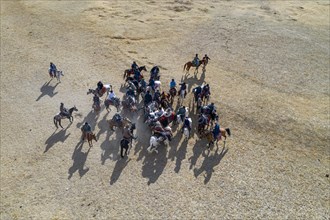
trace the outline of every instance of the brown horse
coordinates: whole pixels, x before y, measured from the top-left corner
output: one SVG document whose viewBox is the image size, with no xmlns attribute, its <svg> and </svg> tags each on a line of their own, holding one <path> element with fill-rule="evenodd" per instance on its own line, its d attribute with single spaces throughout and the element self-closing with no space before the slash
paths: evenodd
<svg viewBox="0 0 330 220">
<path fill-rule="evenodd" d="M 96 137 L 94 133 L 87 133 L 86 136 L 90 147 L 94 146 L 93 145 L 92 142 L 94 139 L 96 143 L 97 141 Z"/>
<path fill-rule="evenodd" d="M 169 90 L 170 99 L 170 103 L 173 104 L 174 99 L 176 95 L 177 91 L 175 87 L 174 87 Z"/>
<path fill-rule="evenodd" d="M 124 78 L 127 83 L 129 76 L 134 74 L 134 71 L 131 69 L 126 69 L 124 72 L 123 78 Z M 143 71 L 141 70 L 147 71 L 146 67 L 144 66 L 142 66 L 138 68 L 139 72 Z"/>
<path fill-rule="evenodd" d="M 120 122 L 115 121 L 114 119 L 108 120 L 109 125 L 111 130 L 114 131 L 114 127 L 118 127 L 118 128 L 122 129 L 127 125 L 132 124 L 132 123 L 128 118 L 124 117 Z"/>
<path fill-rule="evenodd" d="M 198 68 L 203 64 L 204 68 L 205 66 L 205 61 L 204 59 L 200 60 L 198 66 L 196 66 L 190 61 L 187 62 L 184 66 L 183 71 L 187 70 L 185 71 L 188 73 L 191 67 L 195 67 L 195 69 L 194 73 L 197 73 L 198 72 Z"/>
<path fill-rule="evenodd" d="M 212 132 L 213 131 L 205 130 L 202 132 L 200 137 L 203 138 L 205 137 L 207 139 L 208 143 L 208 148 L 210 148 L 214 143 L 215 141 L 217 145 L 218 143 L 218 141 L 222 139 L 223 136 L 224 138 L 224 140 L 222 141 L 226 142 L 227 135 L 230 136 L 231 134 L 231 132 L 229 128 L 220 128 L 221 136 L 219 136 L 219 137 L 215 139 Z"/>
</svg>

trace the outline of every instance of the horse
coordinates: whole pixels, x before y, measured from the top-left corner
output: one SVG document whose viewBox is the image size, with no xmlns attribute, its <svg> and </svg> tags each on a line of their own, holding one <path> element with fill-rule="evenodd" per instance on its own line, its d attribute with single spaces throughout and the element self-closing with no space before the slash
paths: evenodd
<svg viewBox="0 0 330 220">
<path fill-rule="evenodd" d="M 173 104 L 174 99 L 177 93 L 177 91 L 175 87 L 174 87 L 169 90 L 170 100 L 171 104 Z"/>
<path fill-rule="evenodd" d="M 201 138 L 207 137 L 206 138 L 208 141 L 208 148 L 210 148 L 214 143 L 214 142 L 218 143 L 218 141 L 222 139 L 223 136 L 224 138 L 224 142 L 226 142 L 227 136 L 227 135 L 230 136 L 231 134 L 231 132 L 229 128 L 220 128 L 221 137 L 220 135 L 215 139 L 213 134 L 212 131 L 207 130 L 203 131 L 202 135 L 201 133 Z"/>
<path fill-rule="evenodd" d="M 90 147 L 92 147 L 93 146 L 92 142 L 94 139 L 97 143 L 97 141 L 96 137 L 94 133 L 87 133 L 86 136 L 88 142 Z"/>
<path fill-rule="evenodd" d="M 119 112 L 120 104 L 121 103 L 120 98 L 114 97 L 116 98 L 111 99 L 113 100 L 107 99 L 105 100 L 104 103 L 106 107 L 106 109 L 109 113 L 109 108 L 111 112 L 110 104 L 111 105 L 112 105 L 116 107 L 117 111 L 118 112 Z"/>
<path fill-rule="evenodd" d="M 63 72 L 61 71 L 56 70 L 55 72 L 50 71 L 49 73 L 51 78 L 56 78 L 59 83 L 61 82 L 60 78 L 62 77 L 60 76 L 64 76 Z"/>
<path fill-rule="evenodd" d="M 152 135 L 149 142 L 150 144 L 148 148 L 147 149 L 148 152 L 150 153 L 154 152 L 158 153 L 158 151 L 157 149 L 160 144 L 163 143 L 167 146 L 168 145 L 170 140 L 168 136 L 172 136 L 170 127 L 167 127 L 163 130 L 165 130 L 166 135 Z"/>
<path fill-rule="evenodd" d="M 124 149 L 125 151 L 125 155 L 128 155 L 129 154 L 129 150 L 131 146 L 132 142 L 132 139 L 136 139 L 138 137 L 131 137 L 130 139 L 124 138 L 122 138 L 121 142 L 120 140 L 121 154 L 122 159 L 124 156 Z M 131 133 L 133 134 L 133 133 L 136 128 L 136 127 L 135 123 L 132 123 L 129 129 L 130 129 Z"/>
<path fill-rule="evenodd" d="M 102 95 L 106 93 L 106 95 L 108 95 L 110 91 L 111 89 L 112 91 L 112 85 L 108 84 L 104 84 L 103 88 L 99 91 L 98 89 L 93 90 L 95 89 L 89 89 L 87 93 L 87 95 L 89 94 L 93 94 L 93 95 L 97 94 L 100 97 L 104 96 Z"/>
<path fill-rule="evenodd" d="M 92 106 L 92 107 L 94 111 L 94 112 L 98 113 L 101 109 L 101 104 L 100 103 L 101 101 L 97 103 L 95 101 Z"/>
<path fill-rule="evenodd" d="M 185 140 L 188 140 L 190 136 L 190 132 L 188 128 L 186 127 L 184 127 L 183 131 L 184 137 L 185 135 Z M 189 122 L 189 126 L 191 129 L 192 125 L 192 119 L 190 118 L 188 118 Z"/>
<path fill-rule="evenodd" d="M 123 129 L 126 125 L 131 124 L 133 123 L 128 119 L 129 118 L 123 117 L 120 122 L 115 121 L 114 119 L 108 120 L 109 126 L 112 131 L 114 131 L 114 127 L 117 127 Z"/>
<path fill-rule="evenodd" d="M 198 65 L 196 66 L 192 63 L 194 62 L 189 61 L 186 63 L 184 65 L 183 71 L 185 71 L 185 69 L 187 73 L 188 73 L 191 67 L 195 67 L 195 69 L 194 73 L 197 73 L 198 71 L 198 69 L 202 64 L 205 65 L 205 60 L 203 59 L 201 60 L 200 60 Z"/>
<path fill-rule="evenodd" d="M 187 93 L 186 90 L 180 90 L 178 93 L 179 97 L 178 98 L 178 105 L 182 105 L 184 99 Z"/>
<path fill-rule="evenodd" d="M 56 114 L 53 119 L 54 123 L 57 129 L 58 127 L 57 123 L 58 124 L 59 122 L 60 127 L 63 128 L 61 124 L 61 120 L 66 118 L 69 119 L 69 120 L 72 124 L 73 118 L 72 114 L 74 110 L 75 111 L 78 111 L 78 108 L 77 110 L 76 106 L 73 107 L 68 110 L 68 115 L 66 116 L 64 116 L 60 113 Z"/>
<path fill-rule="evenodd" d="M 123 80 L 124 78 L 126 82 L 128 81 L 128 77 L 130 77 L 130 75 L 134 74 L 134 71 L 131 69 L 127 69 L 124 71 Z M 146 67 L 144 66 L 140 66 L 138 69 L 139 72 L 143 71 L 141 70 L 147 71 Z"/>
<path fill-rule="evenodd" d="M 135 97 L 129 96 L 127 96 L 125 100 L 122 101 L 122 104 L 124 109 L 128 109 L 131 112 L 137 112 L 137 110 L 138 110 L 136 101 Z"/>
<path fill-rule="evenodd" d="M 183 120 L 185 119 L 182 120 L 181 115 L 177 114 L 176 115 L 176 123 L 179 124 L 183 123 L 184 121 Z M 185 113 L 184 118 L 186 117 L 188 117 L 189 113 L 189 108 L 187 107 L 185 107 Z"/>
</svg>

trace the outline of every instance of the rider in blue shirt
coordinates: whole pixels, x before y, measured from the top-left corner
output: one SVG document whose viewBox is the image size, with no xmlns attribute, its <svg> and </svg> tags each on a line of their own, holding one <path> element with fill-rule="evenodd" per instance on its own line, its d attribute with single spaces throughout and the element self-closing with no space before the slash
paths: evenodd
<svg viewBox="0 0 330 220">
<path fill-rule="evenodd" d="M 54 66 L 56 65 L 51 62 L 50 63 L 49 72 L 49 74 L 55 75 L 57 70 L 56 66 Z"/>
<path fill-rule="evenodd" d="M 82 140 L 84 140 L 87 134 L 87 133 L 91 133 L 92 131 L 91 130 L 91 126 L 87 123 L 89 122 L 85 122 L 85 123 L 81 129 L 82 133 Z"/>
<path fill-rule="evenodd" d="M 199 61 L 198 54 L 196 54 L 193 60 L 193 64 L 196 66 L 200 65 L 199 64 Z"/>
<path fill-rule="evenodd" d="M 176 83 L 174 79 L 172 79 L 170 83 L 170 89 L 175 88 L 176 87 Z"/>
</svg>

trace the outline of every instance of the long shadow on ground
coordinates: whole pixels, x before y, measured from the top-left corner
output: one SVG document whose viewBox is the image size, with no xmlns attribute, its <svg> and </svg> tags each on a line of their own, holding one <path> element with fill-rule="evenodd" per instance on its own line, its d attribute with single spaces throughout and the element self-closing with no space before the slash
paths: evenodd
<svg viewBox="0 0 330 220">
<path fill-rule="evenodd" d="M 47 95 L 50 97 L 51 97 L 55 96 L 58 92 L 53 93 L 55 89 L 59 83 L 58 82 L 55 86 L 49 85 L 51 81 L 51 80 L 49 81 L 44 83 L 40 89 L 41 95 L 40 93 L 39 97 L 35 100 L 38 101 L 44 96 Z"/>
<path fill-rule="evenodd" d="M 84 141 L 80 140 L 82 141 L 78 142 L 75 148 L 72 156 L 73 164 L 69 169 L 68 172 L 69 174 L 68 179 L 72 179 L 71 178 L 76 171 L 78 170 L 78 171 L 80 178 L 86 174 L 89 170 L 89 168 L 84 168 L 85 163 L 87 159 L 87 157 L 90 151 L 91 147 L 86 151 L 88 152 L 82 152 L 82 149 Z"/>
</svg>

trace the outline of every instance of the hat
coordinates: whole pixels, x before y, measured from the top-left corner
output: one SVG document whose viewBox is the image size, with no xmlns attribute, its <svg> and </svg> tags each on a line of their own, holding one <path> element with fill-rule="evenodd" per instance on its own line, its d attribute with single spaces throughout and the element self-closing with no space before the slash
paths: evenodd
<svg viewBox="0 0 330 220">
<path fill-rule="evenodd" d="M 87 123 L 89 122 L 85 122 L 85 125 L 89 124 Z"/>
</svg>

